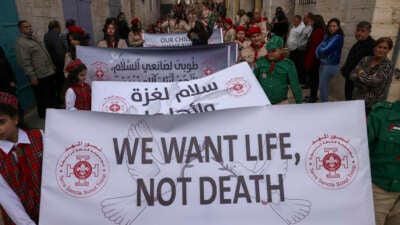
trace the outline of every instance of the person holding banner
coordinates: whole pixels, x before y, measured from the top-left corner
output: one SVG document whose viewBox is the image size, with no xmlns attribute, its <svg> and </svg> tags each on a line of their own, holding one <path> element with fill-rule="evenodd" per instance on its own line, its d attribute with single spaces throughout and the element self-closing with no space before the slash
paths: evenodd
<svg viewBox="0 0 400 225">
<path fill-rule="evenodd" d="M 43 149 L 42 134 L 40 130 L 25 130 L 18 128 L 19 119 L 18 118 L 18 102 L 15 96 L 4 92 L 0 92 L 0 200 L 1 210 L 4 221 L 4 225 L 15 225 L 13 224 L 33 225 L 37 224 L 39 220 L 42 156 Z"/>
<path fill-rule="evenodd" d="M 128 35 L 128 43 L 129 47 L 142 47 L 144 42 L 141 27 L 141 22 L 140 22 L 138 17 L 136 17 L 131 20 L 131 30 Z"/>
<path fill-rule="evenodd" d="M 66 110 L 91 110 L 91 89 L 90 85 L 86 83 L 87 68 L 80 59 L 75 59 L 74 61 L 70 62 L 66 69 L 68 73 L 68 88 L 65 95 L 65 100 Z"/>
<path fill-rule="evenodd" d="M 124 39 L 120 39 L 117 30 L 116 25 L 111 21 L 107 21 L 107 22 L 104 27 L 105 33 L 105 39 L 99 42 L 97 46 L 103 48 L 126 48 L 128 47 L 126 42 Z"/>
<path fill-rule="evenodd" d="M 254 68 L 255 65 L 258 58 L 263 57 L 267 54 L 267 51 L 265 47 L 265 43 L 261 33 L 261 28 L 257 26 L 251 26 L 248 31 L 247 36 L 249 36 L 251 40 L 251 43 L 249 48 L 242 49 L 241 53 L 240 51 L 239 61 L 246 61 L 249 63 L 250 67 Z"/>
<path fill-rule="evenodd" d="M 295 97 L 296 103 L 302 103 L 302 90 L 299 84 L 295 65 L 291 60 L 286 58 L 283 51 L 284 43 L 282 38 L 278 36 L 273 36 L 266 46 L 268 54 L 257 61 L 256 68 L 254 69 L 254 73 L 259 81 L 271 103 L 274 104 L 288 104 L 288 98 L 287 96 L 288 92 L 288 86 L 290 85 L 292 91 Z"/>
</svg>

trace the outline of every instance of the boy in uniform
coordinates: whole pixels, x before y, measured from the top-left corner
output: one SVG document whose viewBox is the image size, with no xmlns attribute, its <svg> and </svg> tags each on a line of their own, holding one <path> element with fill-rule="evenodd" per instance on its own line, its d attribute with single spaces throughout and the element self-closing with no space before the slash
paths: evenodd
<svg viewBox="0 0 400 225">
<path fill-rule="evenodd" d="M 290 85 L 292 91 L 296 101 L 296 103 L 302 103 L 302 91 L 298 79 L 295 64 L 289 59 L 285 58 L 283 48 L 284 43 L 282 38 L 278 36 L 273 36 L 266 46 L 268 53 L 265 57 L 260 58 L 257 62 L 254 71 L 253 71 L 264 90 L 269 99 L 272 104 L 288 104 L 288 86 Z"/>
</svg>

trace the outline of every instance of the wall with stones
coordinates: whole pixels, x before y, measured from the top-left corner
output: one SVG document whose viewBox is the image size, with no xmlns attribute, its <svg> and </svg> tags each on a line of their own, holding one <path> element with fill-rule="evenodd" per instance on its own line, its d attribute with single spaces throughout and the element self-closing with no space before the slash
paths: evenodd
<svg viewBox="0 0 400 225">
<path fill-rule="evenodd" d="M 157 21 L 158 17 L 159 4 L 158 3 L 157 5 L 155 0 L 149 1 L 141 1 L 135 0 L 137 1 L 132 2 L 134 9 L 134 15 L 131 16 L 136 16 L 142 21 L 142 25 L 144 29 L 148 27 L 151 23 L 153 23 Z"/>
<path fill-rule="evenodd" d="M 43 36 L 48 30 L 48 25 L 49 21 L 54 20 L 59 21 L 62 27 L 65 23 L 63 13 L 62 4 L 61 0 L 15 0 L 18 12 L 19 20 L 26 20 L 30 22 L 32 26 L 34 33 L 39 39 L 39 40 L 43 41 Z"/>
<path fill-rule="evenodd" d="M 109 1 L 107 0 L 92 0 L 91 5 L 91 12 L 92 16 L 93 30 L 95 42 L 97 45 L 97 41 L 98 42 L 104 38 L 103 29 L 105 22 L 106 18 L 108 18 L 110 13 L 109 6 Z"/>
</svg>

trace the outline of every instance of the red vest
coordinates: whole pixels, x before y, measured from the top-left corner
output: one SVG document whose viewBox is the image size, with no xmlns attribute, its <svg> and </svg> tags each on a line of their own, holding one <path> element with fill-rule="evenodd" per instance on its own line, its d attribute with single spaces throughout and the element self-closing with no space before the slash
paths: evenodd
<svg viewBox="0 0 400 225">
<path fill-rule="evenodd" d="M 90 110 L 91 108 L 91 87 L 86 83 L 82 84 L 78 84 L 71 87 L 76 95 L 75 108 L 79 110 Z"/>
<path fill-rule="evenodd" d="M 25 131 L 30 139 L 31 144 L 18 144 L 19 151 L 17 151 L 18 158 L 18 162 L 15 161 L 12 151 L 7 154 L 0 150 L 0 173 L 14 191 L 21 201 L 27 213 L 33 221 L 37 224 L 39 219 L 40 197 L 41 174 L 42 162 L 42 153 L 43 149 L 42 136 L 40 130 Z M 1 207 L 5 225 L 14 225 L 14 224 Z M 11 150 L 15 152 L 15 147 Z"/>
</svg>

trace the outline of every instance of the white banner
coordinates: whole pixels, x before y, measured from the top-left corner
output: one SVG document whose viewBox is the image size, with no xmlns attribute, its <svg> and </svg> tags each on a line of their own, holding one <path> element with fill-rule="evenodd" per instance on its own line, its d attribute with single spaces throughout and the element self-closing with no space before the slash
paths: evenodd
<svg viewBox="0 0 400 225">
<path fill-rule="evenodd" d="M 144 42 L 143 47 L 170 47 L 187 46 L 191 46 L 192 44 L 191 40 L 188 38 L 187 33 L 144 33 L 143 36 Z M 214 29 L 212 34 L 208 40 L 208 44 L 222 44 L 223 42 L 223 32 L 221 28 L 219 29 Z"/>
<path fill-rule="evenodd" d="M 187 37 L 187 33 L 161 33 L 163 34 L 157 33 L 156 34 L 150 33 L 144 33 L 143 36 L 144 42 L 143 47 L 168 47 L 187 46 L 191 46 L 192 44 L 191 40 Z"/>
<path fill-rule="evenodd" d="M 220 44 L 224 43 L 223 38 L 223 32 L 222 28 L 218 28 L 220 29 L 214 29 L 212 35 L 209 37 L 208 42 L 209 45 L 216 44 Z"/>
<path fill-rule="evenodd" d="M 40 225 L 68 224 L 81 225 L 145 225 L 149 224 L 200 225 L 285 225 L 289 224 L 304 225 L 374 225 L 374 218 L 364 106 L 362 101 L 244 108 L 188 115 L 168 116 L 140 116 L 93 112 L 54 110 L 47 110 L 42 179 Z"/>
<path fill-rule="evenodd" d="M 269 105 L 270 103 L 262 88 L 256 79 L 247 63 L 240 63 L 207 77 L 185 82 L 162 83 L 132 82 L 98 81 L 92 82 L 92 111 L 97 111 L 145 115 L 162 114 L 188 114 L 219 110 L 224 109 Z"/>
</svg>

